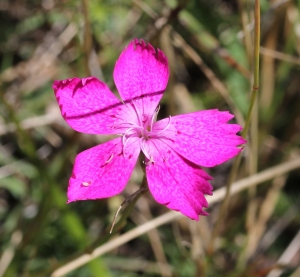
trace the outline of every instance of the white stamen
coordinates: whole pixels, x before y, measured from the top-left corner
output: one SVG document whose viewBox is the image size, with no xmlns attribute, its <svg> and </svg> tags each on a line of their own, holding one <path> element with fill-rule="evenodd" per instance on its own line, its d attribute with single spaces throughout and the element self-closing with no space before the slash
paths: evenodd
<svg viewBox="0 0 300 277">
<path fill-rule="evenodd" d="M 133 100 L 131 101 L 133 102 L 131 102 L 134 108 L 135 113 L 136 113 L 138 120 L 140 124 L 141 127 L 143 125 L 142 122 L 140 115 L 136 106 Z"/>
<path fill-rule="evenodd" d="M 125 159 L 125 151 L 126 145 L 128 141 L 128 140 L 127 138 L 123 144 L 123 156 Z"/>
<path fill-rule="evenodd" d="M 124 147 L 126 140 L 125 142 L 126 137 L 130 131 L 134 130 L 134 127 L 130 127 L 132 128 L 127 129 L 125 133 L 123 135 L 122 139 L 123 147 Z"/>
<path fill-rule="evenodd" d="M 123 156 L 125 159 L 125 148 L 129 138 L 126 138 L 126 137 L 130 131 L 134 130 L 136 128 L 131 127 L 133 128 L 130 128 L 124 133 L 122 138 L 123 150 Z M 130 135 L 135 135 L 135 133 L 134 133 Z"/>
<path fill-rule="evenodd" d="M 169 116 L 169 121 L 166 127 L 162 130 L 157 132 L 153 132 L 154 135 L 163 133 L 163 132 L 167 130 L 170 125 L 171 121 L 171 116 Z"/>
<path fill-rule="evenodd" d="M 142 129 L 143 128 L 135 123 L 128 121 L 130 122 L 122 122 L 117 124 L 112 127 L 113 128 L 115 129 L 117 127 L 124 124 L 128 124 L 130 126 L 135 126 L 133 127 L 138 128 Z M 126 128 L 125 126 L 124 128 Z"/>
<path fill-rule="evenodd" d="M 147 150 L 146 149 L 145 144 L 145 140 L 143 137 L 140 141 L 140 145 L 141 149 L 147 159 L 148 157 L 149 161 L 151 159 L 149 154 Z"/>
<path fill-rule="evenodd" d="M 86 187 L 88 187 L 90 184 L 90 182 L 82 182 L 82 185 Z"/>
</svg>

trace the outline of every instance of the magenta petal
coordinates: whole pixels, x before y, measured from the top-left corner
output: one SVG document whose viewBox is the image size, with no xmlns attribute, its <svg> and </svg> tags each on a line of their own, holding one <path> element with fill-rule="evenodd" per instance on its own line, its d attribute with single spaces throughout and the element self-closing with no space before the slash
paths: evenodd
<svg viewBox="0 0 300 277">
<path fill-rule="evenodd" d="M 115 139 L 84 151 L 77 155 L 74 166 L 72 176 L 69 181 L 68 194 L 68 202 L 71 202 L 79 200 L 90 200 L 110 197 L 120 193 L 126 185 L 135 166 L 139 153 L 139 147 L 138 140 L 134 138 L 129 138 L 127 144 L 125 158 L 122 152 L 122 145 L 121 138 Z"/>
<path fill-rule="evenodd" d="M 53 87 L 62 114 L 67 123 L 75 130 L 81 132 L 95 134 L 107 134 L 114 133 L 113 125 L 117 123 L 114 117 L 118 110 L 122 109 L 123 105 L 104 83 L 93 77 L 83 79 L 75 78 L 54 82 Z"/>
<path fill-rule="evenodd" d="M 203 194 L 212 194 L 212 187 L 207 180 L 213 179 L 208 174 L 197 165 L 190 162 L 183 158 L 165 144 L 159 140 L 152 140 L 148 142 L 148 147 L 154 162 L 147 165 L 146 170 L 148 185 L 151 192 L 156 201 L 168 207 L 169 208 L 180 212 L 191 219 L 198 220 L 200 215 L 208 215 L 202 208 L 209 206 Z"/>
<path fill-rule="evenodd" d="M 149 114 L 152 115 L 166 88 L 169 76 L 169 71 L 167 59 L 163 52 L 159 49 L 155 50 L 150 44 L 146 44 L 143 40 L 134 39 L 123 51 L 116 63 L 114 70 L 114 80 L 117 88 L 122 98 L 125 102 L 134 100 L 140 112 L 145 115 Z"/>
<path fill-rule="evenodd" d="M 228 112 L 221 112 L 217 110 L 205 110 L 201 111 L 172 117 L 169 128 L 164 133 L 164 142 L 168 144 L 173 149 L 182 156 L 196 164 L 207 167 L 211 167 L 222 163 L 236 156 L 242 149 L 236 147 L 247 142 L 240 136 L 236 135 L 242 128 L 236 124 L 228 124 L 227 121 L 234 117 Z M 165 119 L 156 123 L 153 130 L 162 130 L 168 123 L 170 119 Z"/>
</svg>

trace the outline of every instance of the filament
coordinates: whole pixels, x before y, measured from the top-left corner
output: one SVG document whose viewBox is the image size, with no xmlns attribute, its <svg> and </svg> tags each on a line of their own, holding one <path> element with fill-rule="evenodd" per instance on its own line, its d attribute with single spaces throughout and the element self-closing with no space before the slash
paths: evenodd
<svg viewBox="0 0 300 277">
<path fill-rule="evenodd" d="M 167 125 L 163 130 L 156 132 L 151 132 L 151 135 L 155 135 L 160 134 L 166 131 L 170 125 L 171 121 L 171 116 L 169 116 L 169 120 Z"/>
</svg>

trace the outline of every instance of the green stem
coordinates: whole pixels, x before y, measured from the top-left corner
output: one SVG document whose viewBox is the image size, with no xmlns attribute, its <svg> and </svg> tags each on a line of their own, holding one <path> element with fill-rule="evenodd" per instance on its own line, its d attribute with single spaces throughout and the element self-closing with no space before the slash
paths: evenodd
<svg viewBox="0 0 300 277">
<path fill-rule="evenodd" d="M 111 234 L 114 228 L 116 219 L 118 215 L 120 210 L 122 209 L 125 204 L 129 203 L 126 208 L 127 208 L 123 213 L 121 218 L 119 221 L 122 226 L 122 223 L 126 221 L 127 218 L 131 213 L 136 203 L 140 196 L 147 192 L 148 192 L 148 188 L 146 180 L 146 178 L 144 175 L 144 180 L 142 185 L 140 189 L 131 195 L 127 198 L 125 200 L 120 206 L 114 217 L 112 225 L 110 230 L 110 234 Z"/>
<path fill-rule="evenodd" d="M 257 97 L 259 86 L 259 60 L 260 38 L 260 0 L 255 0 L 255 16 L 254 39 L 254 78 L 252 91 L 251 96 L 250 104 L 247 115 L 244 128 L 242 132 L 242 137 L 246 138 L 249 129 L 253 108 Z M 208 253 L 211 254 L 214 252 L 215 239 L 216 239 L 220 231 L 220 229 L 226 215 L 230 198 L 230 192 L 231 186 L 233 182 L 236 178 L 238 170 L 241 160 L 241 152 L 234 161 L 229 177 L 227 184 L 227 188 L 225 196 L 221 206 L 219 215 L 212 233 L 211 239 L 208 246 Z"/>
<path fill-rule="evenodd" d="M 142 183 L 142 184 L 139 190 L 134 193 L 126 199 L 123 203 L 128 203 L 124 209 L 122 214 L 121 217 L 115 225 L 114 223 L 114 227 L 112 230 L 111 226 L 107 227 L 100 238 L 98 240 L 94 241 L 92 245 L 90 245 L 86 251 L 87 252 L 92 252 L 93 249 L 106 242 L 114 235 L 120 231 L 124 226 L 133 209 L 134 208 L 136 203 L 140 197 L 148 192 L 148 186 L 147 181 L 145 176 Z"/>
<path fill-rule="evenodd" d="M 24 153 L 30 160 L 32 162 L 38 165 L 39 163 L 38 159 L 36 157 L 36 151 L 35 146 L 33 142 L 28 134 L 21 126 L 20 121 L 16 114 L 14 109 L 11 105 L 6 99 L 4 93 L 3 94 L 1 90 L 1 99 L 4 106 L 7 109 L 9 117 L 14 124 L 15 124 L 17 131 L 17 138 L 20 148 Z"/>
<path fill-rule="evenodd" d="M 91 26 L 89 18 L 89 4 L 88 0 L 82 0 L 82 4 L 84 19 L 84 33 L 83 50 L 85 58 L 84 59 L 86 70 L 88 76 L 91 76 L 91 71 L 89 65 L 90 55 L 92 47 L 92 43 Z"/>
</svg>

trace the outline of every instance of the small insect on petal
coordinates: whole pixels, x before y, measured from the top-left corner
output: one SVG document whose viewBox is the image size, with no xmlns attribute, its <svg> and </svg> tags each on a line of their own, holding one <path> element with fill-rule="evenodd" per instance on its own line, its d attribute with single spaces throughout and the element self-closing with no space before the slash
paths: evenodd
<svg viewBox="0 0 300 277">
<path fill-rule="evenodd" d="M 82 182 L 82 184 L 83 186 L 87 187 L 92 183 L 90 182 Z"/>
<path fill-rule="evenodd" d="M 113 159 L 114 155 L 115 154 L 111 154 L 110 158 L 104 163 L 106 164 L 108 163 Z"/>
</svg>

